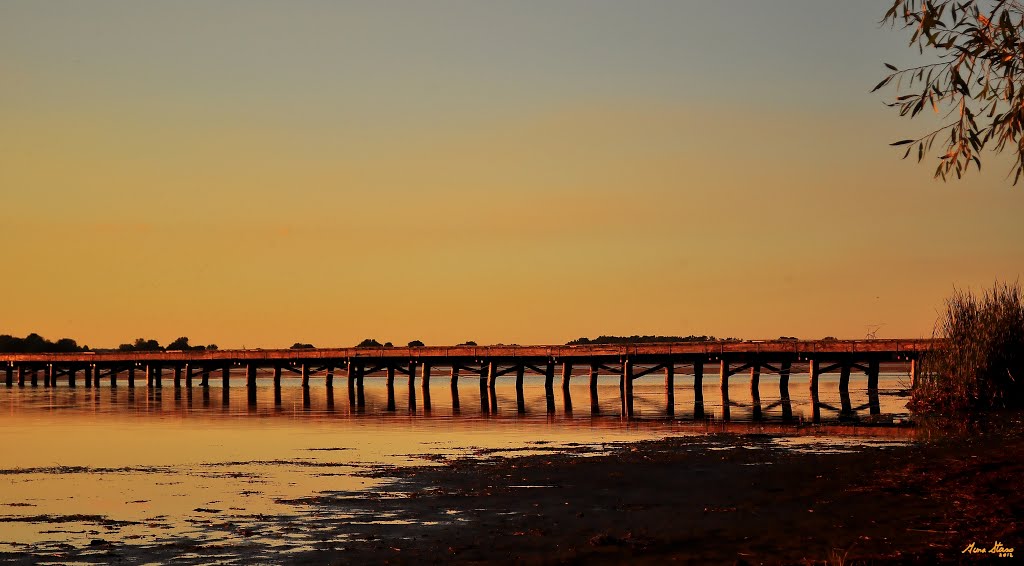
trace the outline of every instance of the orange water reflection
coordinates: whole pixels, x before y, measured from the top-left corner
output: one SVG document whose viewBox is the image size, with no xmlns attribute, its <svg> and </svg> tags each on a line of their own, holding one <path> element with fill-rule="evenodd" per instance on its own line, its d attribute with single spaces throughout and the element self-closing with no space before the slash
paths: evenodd
<svg viewBox="0 0 1024 566">
<path fill-rule="evenodd" d="M 27 388 L 0 389 L 0 442 L 5 447 L 0 488 L 0 550 L 35 555 L 58 552 L 84 555 L 102 551 L 106 542 L 156 548 L 171 545 L 256 545 L 272 554 L 314 548 L 318 533 L 303 527 L 318 507 L 303 502 L 320 493 L 349 493 L 353 515 L 366 495 L 397 496 L 388 483 L 361 475 L 376 465 L 429 464 L 436 455 L 474 456 L 482 449 L 502 449 L 508 454 L 586 444 L 598 450 L 609 443 L 711 432 L 765 432 L 816 439 L 851 435 L 861 442 L 904 442 L 914 434 L 911 428 L 830 426 L 800 427 L 782 423 L 780 410 L 772 407 L 771 381 L 762 378 L 762 422 L 742 421 L 751 414 L 747 385 L 737 380 L 730 387 L 732 422 L 718 420 L 722 406 L 715 404 L 718 384 L 705 384 L 706 413 L 712 420 L 692 421 L 693 385 L 678 377 L 674 393 L 675 419 L 666 419 L 665 389 L 657 380 L 636 382 L 636 421 L 620 421 L 617 379 L 601 379 L 597 414 L 592 413 L 587 383 L 569 388 L 576 405 L 569 411 L 558 387 L 555 413 L 549 415 L 542 380 L 526 380 L 524 412 L 519 413 L 514 388 L 498 388 L 496 398 L 482 402 L 475 380 L 462 383 L 458 410 L 444 381 L 434 385 L 429 412 L 424 409 L 421 389 L 413 406 L 405 388 L 397 386 L 395 411 L 388 411 L 384 383 L 367 380 L 365 409 L 349 406 L 347 389 L 335 387 L 331 395 L 321 383 L 307 390 L 287 383 L 278 399 L 262 380 L 253 403 L 243 388 L 231 390 L 226 398 L 218 387 L 185 389 Z M 883 394 L 882 414 L 905 415 L 904 397 Z M 793 412 L 798 421 L 809 410 L 796 392 L 805 390 L 793 379 Z M 882 391 L 896 391 L 898 377 L 882 378 Z M 822 402 L 839 404 L 829 396 L 829 381 L 822 379 Z M 866 393 L 852 387 L 853 405 L 866 403 Z M 338 521 L 346 518 L 343 510 L 333 513 Z"/>
</svg>

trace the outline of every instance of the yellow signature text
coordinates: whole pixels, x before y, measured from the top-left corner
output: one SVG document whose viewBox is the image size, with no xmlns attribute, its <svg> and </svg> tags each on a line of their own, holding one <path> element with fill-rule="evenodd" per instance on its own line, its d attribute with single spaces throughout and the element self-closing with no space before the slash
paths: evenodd
<svg viewBox="0 0 1024 566">
<path fill-rule="evenodd" d="M 995 555 L 1002 558 L 1008 558 L 1013 557 L 1014 548 L 1004 546 L 1001 542 L 996 541 L 991 548 L 980 547 L 975 542 L 971 542 L 962 552 L 962 554 L 986 554 Z"/>
</svg>

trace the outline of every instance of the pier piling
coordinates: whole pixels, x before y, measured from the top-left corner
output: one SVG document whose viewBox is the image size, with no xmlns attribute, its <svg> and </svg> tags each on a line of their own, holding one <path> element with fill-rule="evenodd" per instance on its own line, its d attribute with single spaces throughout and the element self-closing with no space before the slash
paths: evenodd
<svg viewBox="0 0 1024 566">
<path fill-rule="evenodd" d="M 754 363 L 750 369 L 750 388 L 752 404 L 752 420 L 760 420 L 762 417 L 762 409 L 759 392 L 759 380 L 761 367 L 758 363 Z"/>
<path fill-rule="evenodd" d="M 722 412 L 722 420 L 730 420 L 729 380 L 730 376 L 729 368 L 730 363 L 723 359 L 720 362 L 720 385 Z"/>
<path fill-rule="evenodd" d="M 423 406 L 424 412 L 429 412 L 431 409 L 430 386 L 430 380 L 431 366 L 430 362 L 422 362 L 422 372 L 421 385 L 423 397 Z"/>
<path fill-rule="evenodd" d="M 816 423 L 820 422 L 819 388 L 820 366 L 820 361 L 816 359 L 809 361 L 809 366 L 808 370 L 809 378 L 809 389 L 812 412 L 812 422 Z"/>
<path fill-rule="evenodd" d="M 386 370 L 387 408 L 388 411 L 392 411 L 396 410 L 395 403 L 394 385 L 395 369 L 393 366 L 388 366 Z"/>
<path fill-rule="evenodd" d="M 417 364 L 411 361 L 408 365 L 408 410 L 410 414 L 415 413 L 417 404 L 416 395 L 416 380 Z"/>
<path fill-rule="evenodd" d="M 845 362 L 841 365 L 840 372 L 839 391 L 840 395 L 841 407 L 840 416 L 849 416 L 853 414 L 852 405 L 849 392 L 849 385 L 851 369 L 850 364 Z"/>
<path fill-rule="evenodd" d="M 546 408 L 547 412 L 550 414 L 555 412 L 555 406 L 553 389 L 554 369 L 554 361 L 549 359 L 546 364 L 545 369 L 545 386 Z"/>
<path fill-rule="evenodd" d="M 460 369 L 457 365 L 453 365 L 450 374 L 450 386 L 452 401 L 453 412 L 457 413 L 460 409 L 458 385 L 459 373 Z"/>
<path fill-rule="evenodd" d="M 698 360 L 693 363 L 693 371 L 694 379 L 693 383 L 694 395 L 694 418 L 699 420 L 704 418 L 703 382 L 703 361 Z"/>
<path fill-rule="evenodd" d="M 674 416 L 674 364 L 670 361 L 666 363 L 664 371 L 665 375 L 666 403 L 666 414 L 670 417 Z"/>
<path fill-rule="evenodd" d="M 563 398 L 564 410 L 567 414 L 572 412 L 572 405 L 570 389 L 570 385 L 572 374 L 573 364 L 569 362 L 563 362 L 562 367 L 562 382 L 561 382 Z"/>
<path fill-rule="evenodd" d="M 623 377 L 622 376 L 623 389 L 622 393 L 623 399 L 623 418 L 630 419 L 634 416 L 633 405 L 633 360 L 627 357 L 622 363 Z"/>
<path fill-rule="evenodd" d="M 869 401 L 869 413 L 873 415 L 880 414 L 879 388 L 878 384 L 880 369 L 880 363 L 876 358 L 869 362 L 867 374 L 867 386 Z"/>
<path fill-rule="evenodd" d="M 525 367 L 521 365 L 516 366 L 516 380 L 515 384 L 517 400 L 517 410 L 519 414 L 523 414 L 526 412 L 525 407 L 525 400 L 523 387 L 523 383 L 525 371 Z"/>
</svg>

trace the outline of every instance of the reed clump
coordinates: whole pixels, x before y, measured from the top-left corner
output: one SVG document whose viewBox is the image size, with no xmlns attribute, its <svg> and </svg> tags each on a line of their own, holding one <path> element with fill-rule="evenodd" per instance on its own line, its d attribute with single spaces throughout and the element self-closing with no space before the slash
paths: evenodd
<svg viewBox="0 0 1024 566">
<path fill-rule="evenodd" d="M 954 290 L 937 322 L 935 335 L 945 340 L 922 360 L 922 371 L 912 393 L 910 408 L 919 413 L 947 413 L 982 411 L 1007 408 L 1024 409 L 1024 303 L 1019 282 L 1008 284 L 998 282 L 978 296 L 969 290 Z"/>
</svg>

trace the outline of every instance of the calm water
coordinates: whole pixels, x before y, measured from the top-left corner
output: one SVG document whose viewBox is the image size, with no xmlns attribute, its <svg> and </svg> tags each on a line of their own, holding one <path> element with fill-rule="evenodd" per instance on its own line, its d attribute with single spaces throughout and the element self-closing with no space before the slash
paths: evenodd
<svg viewBox="0 0 1024 566">
<path fill-rule="evenodd" d="M 743 423 L 752 416 L 748 377 L 739 374 L 730 380 L 730 425 L 721 422 L 721 395 L 716 376 L 704 376 L 705 421 L 693 422 L 692 376 L 676 375 L 675 415 L 668 419 L 663 378 L 660 373 L 635 381 L 635 421 L 620 420 L 617 376 L 599 378 L 599 414 L 592 414 L 587 377 L 576 377 L 571 388 L 572 410 L 567 411 L 560 385 L 555 383 L 555 412 L 548 415 L 542 377 L 525 378 L 525 414 L 518 413 L 513 379 L 498 380 L 496 412 L 485 411 L 476 378 L 461 378 L 459 410 L 454 410 L 447 377 L 433 376 L 429 411 L 424 410 L 422 391 L 417 383 L 415 405 L 410 407 L 406 377 L 396 377 L 396 409 L 388 412 L 383 378 L 366 377 L 365 410 L 350 409 L 345 379 L 336 376 L 332 396 L 318 378 L 307 392 L 288 380 L 276 402 L 271 382 L 262 376 L 255 404 L 250 403 L 240 377 L 234 377 L 229 399 L 219 387 L 175 390 L 165 377 L 163 390 L 127 387 L 90 389 L 0 387 L 0 441 L 3 447 L 0 490 L 0 552 L 16 553 L 35 562 L 104 559 L 108 543 L 160 550 L 180 561 L 216 556 L 228 564 L 324 547 L 330 521 L 399 521 L 392 517 L 366 517 L 358 512 L 360 494 L 398 497 L 386 481 L 365 475 L 380 465 L 425 465 L 441 457 L 519 453 L 589 447 L 594 454 L 610 443 L 684 435 L 703 435 L 706 431 L 771 429 L 782 434 L 778 445 L 795 450 L 888 444 L 905 441 L 906 429 L 826 427 L 797 429 L 783 424 L 777 376 L 761 376 L 762 423 Z M 906 418 L 905 396 L 896 395 L 906 384 L 906 375 L 898 372 L 881 375 L 881 420 Z M 839 417 L 838 375 L 825 375 L 820 382 L 821 419 L 826 423 Z M 795 374 L 790 381 L 793 419 L 810 419 L 806 375 Z M 332 510 L 329 517 L 309 499 L 320 493 L 353 493 L 352 514 Z M 868 418 L 866 382 L 857 376 L 850 383 L 850 402 L 858 417 Z"/>
</svg>

